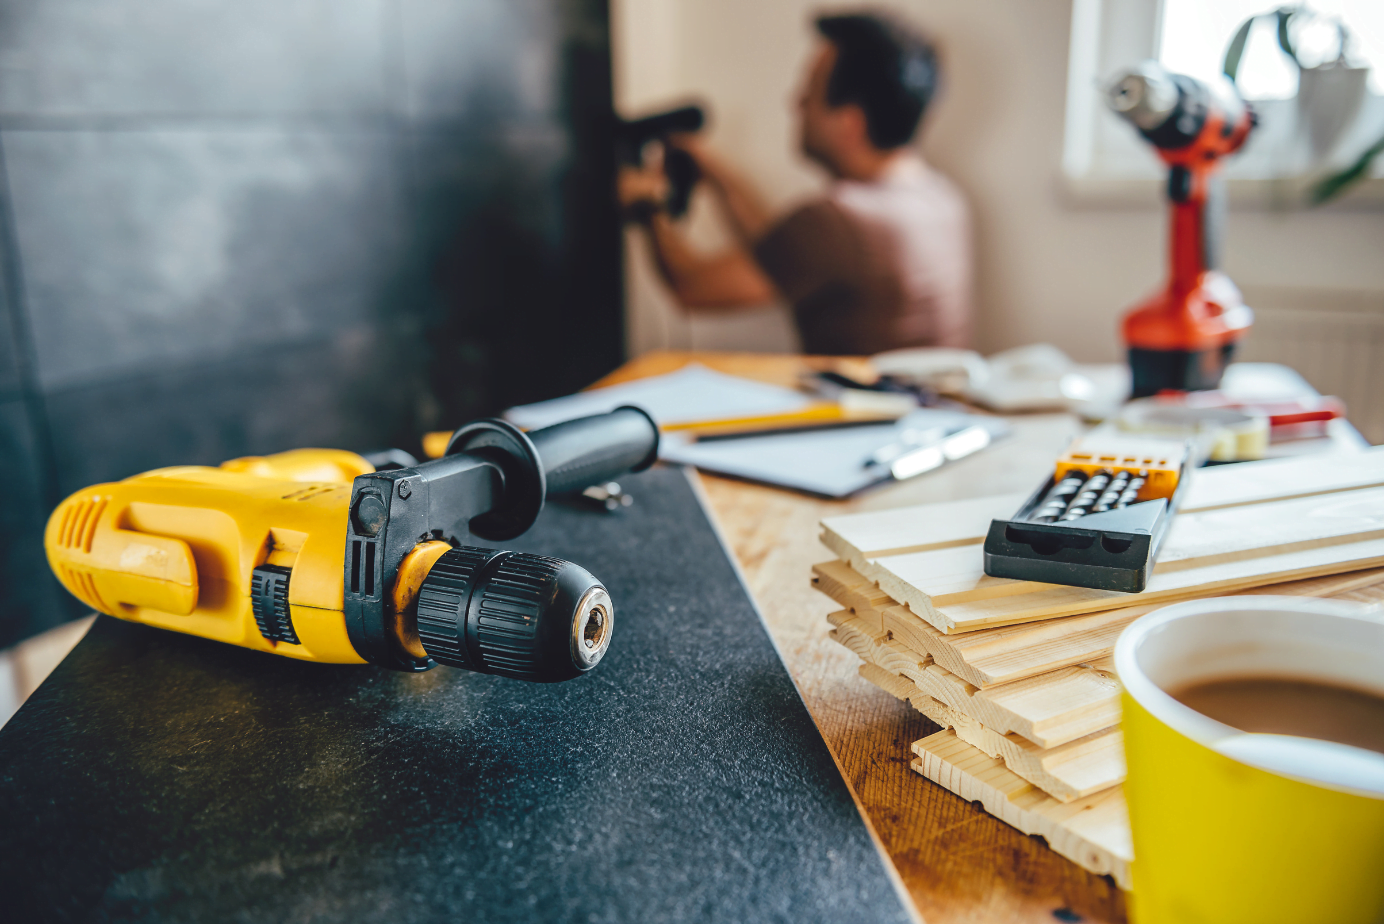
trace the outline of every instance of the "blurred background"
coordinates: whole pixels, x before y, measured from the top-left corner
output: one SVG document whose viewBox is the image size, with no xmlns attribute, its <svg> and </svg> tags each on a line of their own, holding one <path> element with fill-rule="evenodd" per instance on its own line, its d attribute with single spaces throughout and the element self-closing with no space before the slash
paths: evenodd
<svg viewBox="0 0 1384 924">
<path fill-rule="evenodd" d="M 960 185 L 972 208 L 975 255 L 975 349 L 986 354 L 1035 341 L 1053 343 L 1079 362 L 1107 362 L 1122 358 L 1117 316 L 1161 283 L 1166 259 L 1164 171 L 1150 147 L 1107 111 L 1099 90 L 1117 69 L 1149 57 L 1204 81 L 1219 75 L 1227 44 L 1247 16 L 1275 9 L 1263 0 L 898 0 L 883 5 L 929 32 L 939 47 L 944 81 L 919 136 L 923 157 Z M 1230 203 L 1222 265 L 1256 311 L 1256 324 L 1240 358 L 1286 363 L 1305 375 L 1320 392 L 1346 398 L 1352 420 L 1371 441 L 1384 443 L 1384 337 L 1384 157 L 1350 195 L 1318 208 L 1303 207 L 1300 194 L 1306 176 L 1330 164 L 1346 164 L 1384 133 L 1384 5 L 1375 0 L 1314 0 L 1309 7 L 1348 24 L 1355 59 L 1372 66 L 1361 110 L 1322 162 L 1309 162 L 1295 146 L 1297 71 L 1275 45 L 1271 22 L 1257 24 L 1246 51 L 1239 86 L 1260 112 L 1262 124 L 1242 155 L 1227 161 Z M 780 209 L 822 188 L 824 179 L 795 151 L 792 102 L 814 38 L 810 17 L 817 10 L 873 5 L 792 0 L 613 0 L 615 90 L 621 111 L 642 114 L 691 97 L 708 103 L 711 139 Z M 796 346 L 792 321 L 781 305 L 730 318 L 678 313 L 648 260 L 643 236 L 629 234 L 628 335 L 632 353 L 655 347 L 790 350 Z M 718 243 L 707 203 L 693 198 L 693 222 L 708 247 Z"/>
<path fill-rule="evenodd" d="M 679 312 L 653 269 L 644 236 L 622 231 L 614 199 L 614 114 L 633 118 L 692 98 L 708 105 L 708 139 L 781 209 L 826 185 L 796 150 L 792 102 L 814 38 L 810 0 L 0 0 L 0 441 L 15 482 L 0 516 L 0 649 L 81 613 L 43 561 L 42 527 L 54 503 L 77 488 L 169 464 L 204 463 L 304 446 L 417 450 L 420 433 L 584 387 L 628 358 L 653 349 L 796 350 L 794 329 L 782 305 L 721 318 Z M 942 54 L 944 85 L 921 133 L 921 153 L 959 185 L 973 209 L 976 262 L 976 350 L 1050 342 L 1081 363 L 1119 360 L 1118 317 L 1164 278 L 1166 239 L 1163 170 L 1150 148 L 1103 108 L 1101 80 L 1144 57 L 1209 80 L 1238 24 L 1268 6 L 1251 0 L 900 0 L 882 5 L 928 31 Z M 1313 7 L 1350 23 L 1355 57 L 1372 68 L 1358 114 L 1323 152 L 1303 149 L 1292 129 L 1302 80 L 1257 26 L 1240 81 L 1264 120 L 1248 150 L 1228 166 L 1231 205 L 1223 264 L 1259 315 L 1242 357 L 1291 364 L 1321 392 L 1346 398 L 1352 420 L 1372 442 L 1384 442 L 1384 166 L 1378 161 L 1349 194 L 1318 208 L 1302 204 L 1304 178 L 1347 163 L 1384 131 L 1384 6 L 1376 0 L 1321 0 Z M 692 205 L 693 239 L 717 244 L 704 191 Z"/>
</svg>

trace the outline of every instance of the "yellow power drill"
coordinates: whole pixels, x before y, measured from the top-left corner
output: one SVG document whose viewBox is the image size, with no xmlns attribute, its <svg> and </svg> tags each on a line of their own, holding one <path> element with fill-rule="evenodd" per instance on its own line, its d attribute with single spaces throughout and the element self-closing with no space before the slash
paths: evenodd
<svg viewBox="0 0 1384 924">
<path fill-rule="evenodd" d="M 45 544 L 50 565 L 63 585 L 88 606 L 115 617 L 304 660 L 372 664 L 415 673 L 438 664 L 540 682 L 567 680 L 594 668 L 608 648 L 614 627 L 612 600 L 602 583 L 576 564 L 544 556 L 460 545 L 468 533 L 493 542 L 513 539 L 531 527 L 549 495 L 568 493 L 653 464 L 658 452 L 658 427 L 644 410 L 628 407 L 526 433 L 502 420 L 478 420 L 454 432 L 442 459 L 379 471 L 362 457 L 345 451 L 309 449 L 229 461 L 218 468 L 195 466 L 165 468 L 79 491 L 59 504 L 47 524 Z"/>
</svg>

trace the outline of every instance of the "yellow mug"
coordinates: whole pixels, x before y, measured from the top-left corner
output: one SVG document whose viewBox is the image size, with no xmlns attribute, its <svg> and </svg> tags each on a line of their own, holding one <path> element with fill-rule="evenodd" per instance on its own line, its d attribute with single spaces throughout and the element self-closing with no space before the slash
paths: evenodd
<svg viewBox="0 0 1384 924">
<path fill-rule="evenodd" d="M 1304 924 L 1378 924 L 1384 920 L 1384 754 L 1327 741 L 1241 732 L 1188 708 L 1165 691 L 1199 681 L 1240 676 L 1270 676 L 1328 682 L 1384 694 L 1384 618 L 1366 607 L 1342 601 L 1266 596 L 1217 598 L 1170 605 L 1139 618 L 1121 635 L 1115 650 L 1115 666 L 1124 689 L 1122 725 L 1128 769 L 1126 788 L 1134 847 L 1131 917 L 1135 924 Z"/>
</svg>

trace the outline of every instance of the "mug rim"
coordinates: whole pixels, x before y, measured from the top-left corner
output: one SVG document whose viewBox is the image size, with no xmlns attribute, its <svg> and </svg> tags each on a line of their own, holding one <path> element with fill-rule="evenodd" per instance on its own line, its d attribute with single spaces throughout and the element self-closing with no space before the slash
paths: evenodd
<svg viewBox="0 0 1384 924">
<path fill-rule="evenodd" d="M 1213 719 L 1181 703 L 1143 672 L 1136 657 L 1143 641 L 1155 631 L 1171 623 L 1204 615 L 1261 610 L 1352 619 L 1377 625 L 1384 619 L 1375 607 L 1350 601 L 1280 595 L 1243 595 L 1200 599 L 1170 604 L 1139 617 L 1122 632 L 1115 645 L 1114 664 L 1117 676 L 1126 693 L 1157 720 L 1201 745 L 1215 750 L 1218 743 L 1229 737 L 1248 733 Z M 1340 789 L 1329 782 L 1292 776 L 1314 786 Z M 1239 758 L 1224 754 L 1229 759 L 1244 764 Z M 1281 776 L 1277 771 L 1265 770 Z"/>
</svg>

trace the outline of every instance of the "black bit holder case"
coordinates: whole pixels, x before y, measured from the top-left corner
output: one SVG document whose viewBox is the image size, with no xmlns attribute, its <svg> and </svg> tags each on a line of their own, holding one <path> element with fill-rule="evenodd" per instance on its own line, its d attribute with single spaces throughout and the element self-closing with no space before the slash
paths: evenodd
<svg viewBox="0 0 1384 924">
<path fill-rule="evenodd" d="M 1188 464 L 1184 462 L 1172 497 L 1146 500 L 1118 509 L 1088 514 L 1072 522 L 1039 523 L 1029 520 L 1058 481 L 1055 474 L 1037 489 L 1010 520 L 992 520 L 983 548 L 984 572 L 989 576 L 1133 593 L 1144 591 L 1159 550 L 1188 483 Z"/>
</svg>

